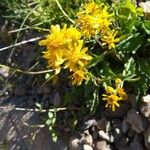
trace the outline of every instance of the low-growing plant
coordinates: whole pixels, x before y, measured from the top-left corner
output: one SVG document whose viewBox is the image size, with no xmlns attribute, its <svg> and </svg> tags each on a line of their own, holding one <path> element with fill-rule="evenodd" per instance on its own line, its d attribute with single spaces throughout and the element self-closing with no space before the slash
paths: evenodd
<svg viewBox="0 0 150 150">
<path fill-rule="evenodd" d="M 46 48 L 43 53 L 43 57 L 47 60 L 47 67 L 52 69 L 55 76 L 58 76 L 62 70 L 66 70 L 68 77 L 68 81 L 72 83 L 73 88 L 72 92 L 65 94 L 64 100 L 67 101 L 66 106 L 77 94 L 80 95 L 78 90 L 80 85 L 80 91 L 84 91 L 83 101 L 86 101 L 86 108 L 90 114 L 94 113 L 98 105 L 101 105 L 102 100 L 106 102 L 105 106 L 115 111 L 122 103 L 126 103 L 129 94 L 133 93 L 136 95 L 137 107 L 139 103 L 142 95 L 145 95 L 149 87 L 150 79 L 149 62 L 150 54 L 149 50 L 150 22 L 146 17 L 141 7 L 136 6 L 135 1 L 131 0 L 123 0 L 119 2 L 112 2 L 110 6 L 104 1 L 91 1 L 82 4 L 79 10 L 76 14 L 76 18 L 73 25 L 66 25 L 62 26 L 58 25 L 52 25 L 50 32 L 44 40 L 40 41 L 40 45 L 45 46 Z"/>
<path fill-rule="evenodd" d="M 67 76 L 68 85 L 70 85 L 71 89 L 68 93 L 64 93 L 64 106 L 68 107 L 78 96 L 82 96 L 81 108 L 84 108 L 90 115 L 95 113 L 97 106 L 100 106 L 104 102 L 106 107 L 114 111 L 128 99 L 128 95 L 132 93 L 136 94 L 137 106 L 140 104 L 140 97 L 146 94 L 149 87 L 150 79 L 149 61 L 150 55 L 149 47 L 150 43 L 150 21 L 146 17 L 141 7 L 137 6 L 134 0 L 120 0 L 119 2 L 113 1 L 108 4 L 105 0 L 98 1 L 94 0 L 88 1 L 76 1 L 76 5 L 81 7 L 70 11 L 68 10 L 57 0 L 57 4 L 67 22 L 59 16 L 53 23 L 49 32 L 46 37 L 39 42 L 39 46 L 44 46 L 43 51 L 43 57 L 47 62 L 47 68 L 52 70 L 52 72 L 46 74 L 47 81 L 48 79 L 54 80 L 54 84 L 60 81 L 55 79 Z M 52 23 L 48 18 L 52 16 L 47 14 L 52 10 L 47 9 L 43 13 L 42 8 L 43 4 L 47 6 L 50 1 L 42 1 L 41 6 L 31 15 L 34 15 L 42 13 L 41 18 L 41 22 Z M 56 112 L 48 112 L 48 119 L 46 122 L 52 132 L 57 116 L 56 114 L 57 110 L 56 108 Z M 68 8 L 73 7 L 69 1 Z M 56 140 L 56 135 L 54 131 L 54 137 Z M 55 12 L 51 12 L 52 14 L 56 15 Z"/>
</svg>

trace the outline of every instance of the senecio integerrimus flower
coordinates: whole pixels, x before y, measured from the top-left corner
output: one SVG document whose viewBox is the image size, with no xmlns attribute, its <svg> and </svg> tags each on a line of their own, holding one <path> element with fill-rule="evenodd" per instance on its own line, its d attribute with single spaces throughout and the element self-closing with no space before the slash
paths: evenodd
<svg viewBox="0 0 150 150">
<path fill-rule="evenodd" d="M 115 88 L 114 88 L 110 86 L 106 86 L 105 89 L 105 94 L 103 94 L 103 100 L 106 101 L 106 107 L 108 107 L 112 109 L 112 111 L 116 111 L 115 110 L 116 105 L 118 107 L 120 106 L 119 102 L 122 101 L 123 101 L 127 99 L 127 95 L 122 86 L 123 86 L 123 81 L 122 83 L 121 79 L 117 78 L 115 81 Z"/>
<path fill-rule="evenodd" d="M 52 68 L 55 72 L 55 74 L 59 74 L 62 68 L 63 69 L 68 69 L 73 75 L 71 76 L 72 82 L 72 84 L 81 85 L 82 81 L 87 79 L 87 71 L 86 66 L 88 63 L 92 58 L 88 53 L 88 48 L 86 47 L 84 47 L 84 43 L 82 39 L 81 38 L 81 34 L 77 29 L 72 26 L 71 25 L 68 29 L 66 24 L 62 29 L 61 29 L 59 25 L 52 25 L 51 28 L 51 32 L 46 38 L 46 39 L 40 41 L 39 44 L 45 46 L 46 46 L 47 49 L 43 52 L 43 57 L 47 60 L 48 68 Z"/>
<path fill-rule="evenodd" d="M 76 21 L 78 25 L 79 29 L 83 35 L 89 39 L 95 36 L 99 36 L 102 43 L 102 46 L 106 45 L 108 48 L 109 49 L 113 49 L 116 47 L 116 43 L 120 42 L 119 41 L 119 38 L 116 38 L 118 32 L 114 30 L 113 23 L 114 19 L 113 18 L 113 13 L 110 13 L 109 11 L 109 7 L 105 4 L 103 3 L 97 4 L 93 1 L 85 4 L 84 4 L 80 11 L 77 14 L 78 19 Z"/>
<path fill-rule="evenodd" d="M 107 5 L 103 4 L 103 3 L 99 5 L 94 2 L 89 2 L 84 5 L 77 15 L 78 16 L 77 23 L 79 26 L 79 28 L 83 34 L 84 35 L 88 38 L 92 38 L 91 37 L 96 35 L 100 33 L 101 32 L 103 33 L 110 27 L 108 26 L 112 24 L 111 22 L 111 18 L 112 14 L 108 14 L 110 13 L 106 10 L 108 9 Z"/>
</svg>

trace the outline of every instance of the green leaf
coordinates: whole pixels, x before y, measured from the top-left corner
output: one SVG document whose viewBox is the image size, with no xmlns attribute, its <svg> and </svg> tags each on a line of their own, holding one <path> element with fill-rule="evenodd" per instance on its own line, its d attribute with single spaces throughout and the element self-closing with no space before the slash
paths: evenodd
<svg viewBox="0 0 150 150">
<path fill-rule="evenodd" d="M 134 55 L 136 52 L 141 46 L 144 41 L 144 38 L 138 33 L 135 34 L 131 35 L 127 38 L 123 40 L 119 43 L 118 48 L 119 50 L 124 52 L 127 53 L 132 52 Z"/>
<path fill-rule="evenodd" d="M 48 112 L 48 116 L 51 120 L 54 116 L 54 114 L 52 112 Z"/>
<path fill-rule="evenodd" d="M 49 126 L 52 122 L 49 118 L 46 122 L 46 126 L 47 124 Z"/>
<path fill-rule="evenodd" d="M 132 56 L 131 58 L 126 61 L 128 62 L 125 62 L 124 67 L 123 73 L 122 74 L 124 78 L 124 80 L 132 82 L 130 81 L 135 81 L 140 78 L 135 78 L 136 76 L 136 72 L 135 74 L 136 68 L 135 60 L 134 60 Z"/>
<path fill-rule="evenodd" d="M 146 59 L 140 59 L 138 64 L 138 68 L 141 74 L 145 76 L 145 78 L 146 78 L 150 80 L 150 61 Z"/>
<path fill-rule="evenodd" d="M 150 34 L 150 21 L 146 20 L 142 23 L 142 27 L 147 34 Z"/>
<path fill-rule="evenodd" d="M 52 122 L 51 120 L 53 126 L 54 123 L 55 125 L 56 119 L 57 118 L 52 118 Z"/>
<path fill-rule="evenodd" d="M 41 104 L 40 104 L 36 102 L 35 104 L 40 110 L 42 108 Z"/>
<path fill-rule="evenodd" d="M 105 52 L 98 56 L 99 55 L 92 54 L 93 59 L 92 59 L 88 65 L 88 69 L 89 68 L 96 66 L 99 62 L 103 61 L 105 56 L 110 52 L 106 51 Z"/>
</svg>

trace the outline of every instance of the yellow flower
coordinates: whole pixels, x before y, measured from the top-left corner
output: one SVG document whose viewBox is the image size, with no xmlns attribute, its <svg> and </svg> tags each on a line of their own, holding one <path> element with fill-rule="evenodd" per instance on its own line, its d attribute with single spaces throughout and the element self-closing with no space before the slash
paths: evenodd
<svg viewBox="0 0 150 150">
<path fill-rule="evenodd" d="M 100 31 L 102 35 L 107 33 L 108 31 L 109 30 L 110 30 L 109 26 L 113 23 L 109 20 L 107 19 L 99 19 L 100 28 L 99 26 L 100 30 Z"/>
<path fill-rule="evenodd" d="M 59 25 L 58 25 L 53 26 L 52 24 L 51 29 L 51 34 L 49 34 L 45 40 L 41 40 L 39 43 L 39 45 L 42 45 L 47 47 L 47 49 L 44 53 L 43 57 L 46 59 L 47 59 L 48 65 L 48 67 L 52 68 L 55 72 L 55 74 L 58 74 L 63 66 L 64 63 L 66 59 L 67 54 L 70 49 L 69 49 L 68 45 L 76 45 L 72 43 L 77 43 L 80 39 L 81 38 L 81 34 L 77 29 L 72 26 L 71 25 L 68 29 L 66 25 L 61 29 Z"/>
<path fill-rule="evenodd" d="M 122 100 L 126 100 L 128 97 L 123 88 L 120 87 L 116 89 L 116 91 L 118 95 L 118 96 L 122 98 Z"/>
<path fill-rule="evenodd" d="M 87 75 L 87 71 L 82 70 L 78 70 L 74 72 L 72 76 L 69 77 L 72 79 L 72 85 L 75 85 L 80 86 L 82 84 L 83 80 L 87 80 L 88 79 Z"/>
<path fill-rule="evenodd" d="M 43 56 L 46 60 L 47 58 L 48 63 L 48 67 L 53 68 L 51 69 L 55 70 L 55 74 L 58 74 L 60 72 L 61 68 L 61 66 L 65 60 L 64 55 L 62 50 L 61 49 L 56 51 L 49 50 L 45 52 L 42 52 L 45 54 Z"/>
<path fill-rule="evenodd" d="M 108 7 L 104 4 L 103 3 L 98 5 L 92 1 L 92 2 L 85 4 L 83 8 L 77 15 L 78 16 L 77 23 L 83 35 L 87 37 L 88 38 L 90 38 L 100 33 L 104 33 L 109 30 L 109 27 L 112 23 L 112 14 L 109 14 L 108 9 Z"/>
<path fill-rule="evenodd" d="M 65 38 L 64 33 L 66 30 L 66 25 L 62 28 L 64 29 L 60 29 L 60 26 L 59 25 L 53 26 L 52 24 L 51 29 L 51 34 L 47 36 L 46 40 L 41 40 L 39 43 L 39 45 L 47 46 L 47 49 L 54 49 L 52 50 L 59 48 L 63 48 L 64 46 Z"/>
<path fill-rule="evenodd" d="M 116 78 L 115 81 L 116 88 L 120 83 L 121 85 L 122 81 L 120 78 Z"/>
<path fill-rule="evenodd" d="M 110 32 L 107 32 L 107 34 L 103 36 L 102 37 L 102 41 L 103 41 L 102 45 L 108 45 L 108 48 L 111 49 L 116 47 L 115 43 L 116 45 L 117 41 L 118 43 L 120 39 L 119 38 L 115 38 L 118 32 L 114 30 L 112 32 L 108 31 Z"/>
<path fill-rule="evenodd" d="M 107 86 L 106 89 L 105 89 L 107 94 L 111 94 L 115 93 L 115 89 L 113 87 L 109 86 Z"/>
<path fill-rule="evenodd" d="M 108 7 L 106 5 L 102 4 L 101 6 L 101 10 L 100 15 L 101 15 L 101 19 L 112 19 L 111 16 L 112 18 L 113 14 L 110 14 L 108 11 Z"/>
<path fill-rule="evenodd" d="M 69 50 L 67 51 L 65 56 L 66 60 L 64 67 L 65 68 L 69 68 L 70 71 L 74 71 L 74 72 L 81 68 L 82 68 L 86 67 L 84 66 L 87 65 L 88 61 L 92 59 L 92 57 L 90 55 L 86 54 L 86 53 L 88 49 L 87 48 L 83 48 L 82 50 L 83 42 L 83 40 L 79 40 L 78 43 L 69 44 L 68 47 Z"/>
<path fill-rule="evenodd" d="M 118 102 L 119 100 L 120 102 L 121 98 L 114 94 L 108 95 L 103 94 L 104 98 L 103 96 L 103 100 L 107 101 L 106 106 L 104 107 L 108 107 L 112 109 L 112 111 L 115 111 L 115 106 L 119 107 L 120 106 Z"/>
<path fill-rule="evenodd" d="M 72 26 L 71 26 L 65 31 L 64 35 L 67 43 L 68 42 L 78 42 L 76 41 L 80 40 L 81 36 L 81 34 L 77 29 Z"/>
<path fill-rule="evenodd" d="M 92 14 L 99 13 L 100 9 L 99 11 L 99 6 L 94 2 L 88 2 L 90 3 L 86 3 L 83 8 L 84 10 L 85 8 L 85 13 L 88 14 Z M 84 12 L 84 11 L 83 10 L 83 12 Z"/>
<path fill-rule="evenodd" d="M 96 16 L 94 17 L 90 15 L 86 15 L 82 14 L 78 16 L 77 24 L 79 25 L 80 30 L 84 36 L 87 36 L 85 37 L 90 38 L 95 35 L 99 33 L 99 26 L 98 22 L 99 18 Z"/>
<path fill-rule="evenodd" d="M 103 100 L 107 101 L 106 106 L 107 107 L 109 106 L 112 110 L 113 111 L 115 110 L 115 106 L 119 107 L 120 106 L 118 102 L 121 101 L 125 100 L 127 99 L 127 95 L 122 87 L 119 87 L 119 85 L 116 89 L 112 88 L 114 87 L 108 86 L 105 88 L 106 94 L 101 95 L 103 96 Z M 116 80 L 117 84 L 119 82 L 120 84 L 120 80 L 122 83 L 121 79 L 117 78 Z"/>
</svg>

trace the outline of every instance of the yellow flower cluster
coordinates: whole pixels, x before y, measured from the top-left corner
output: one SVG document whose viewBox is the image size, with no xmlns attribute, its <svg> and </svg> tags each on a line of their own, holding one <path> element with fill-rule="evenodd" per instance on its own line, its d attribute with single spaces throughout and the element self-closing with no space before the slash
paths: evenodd
<svg viewBox="0 0 150 150">
<path fill-rule="evenodd" d="M 101 37 L 102 45 L 107 45 L 109 49 L 115 48 L 115 45 L 118 41 L 119 43 L 119 38 L 115 38 L 117 34 L 118 33 L 114 30 L 111 30 L 110 26 L 112 25 L 113 18 L 113 14 L 109 14 L 108 10 L 108 6 L 104 4 L 103 3 L 99 5 L 92 1 L 84 5 L 80 12 L 76 15 L 78 16 L 77 23 L 82 33 L 85 37 L 90 38 L 96 35 L 98 35 Z"/>
<path fill-rule="evenodd" d="M 82 81 L 87 79 L 87 73 L 86 66 L 88 63 L 92 58 L 91 56 L 87 54 L 87 52 L 88 48 L 83 48 L 83 40 L 81 40 L 81 33 L 75 28 L 71 26 L 68 29 L 66 25 L 61 29 L 59 25 L 53 26 L 52 24 L 51 28 L 51 32 L 47 37 L 45 40 L 41 40 L 39 43 L 39 44 L 47 47 L 47 49 L 44 53 L 43 57 L 48 60 L 48 67 L 52 68 L 55 72 L 55 74 L 59 74 L 62 68 L 65 69 L 69 69 L 69 71 L 73 74 L 70 78 L 72 79 L 72 84 L 81 85 Z"/>
<path fill-rule="evenodd" d="M 110 86 L 108 86 L 105 88 L 106 94 L 103 94 L 103 100 L 107 101 L 106 106 L 107 107 L 109 107 L 113 110 L 111 111 L 115 111 L 115 106 L 119 107 L 120 106 L 118 102 L 124 100 L 128 99 L 127 98 L 127 95 L 122 87 L 123 85 L 123 83 L 121 79 L 117 78 L 115 81 L 115 88 L 114 88 Z"/>
</svg>

